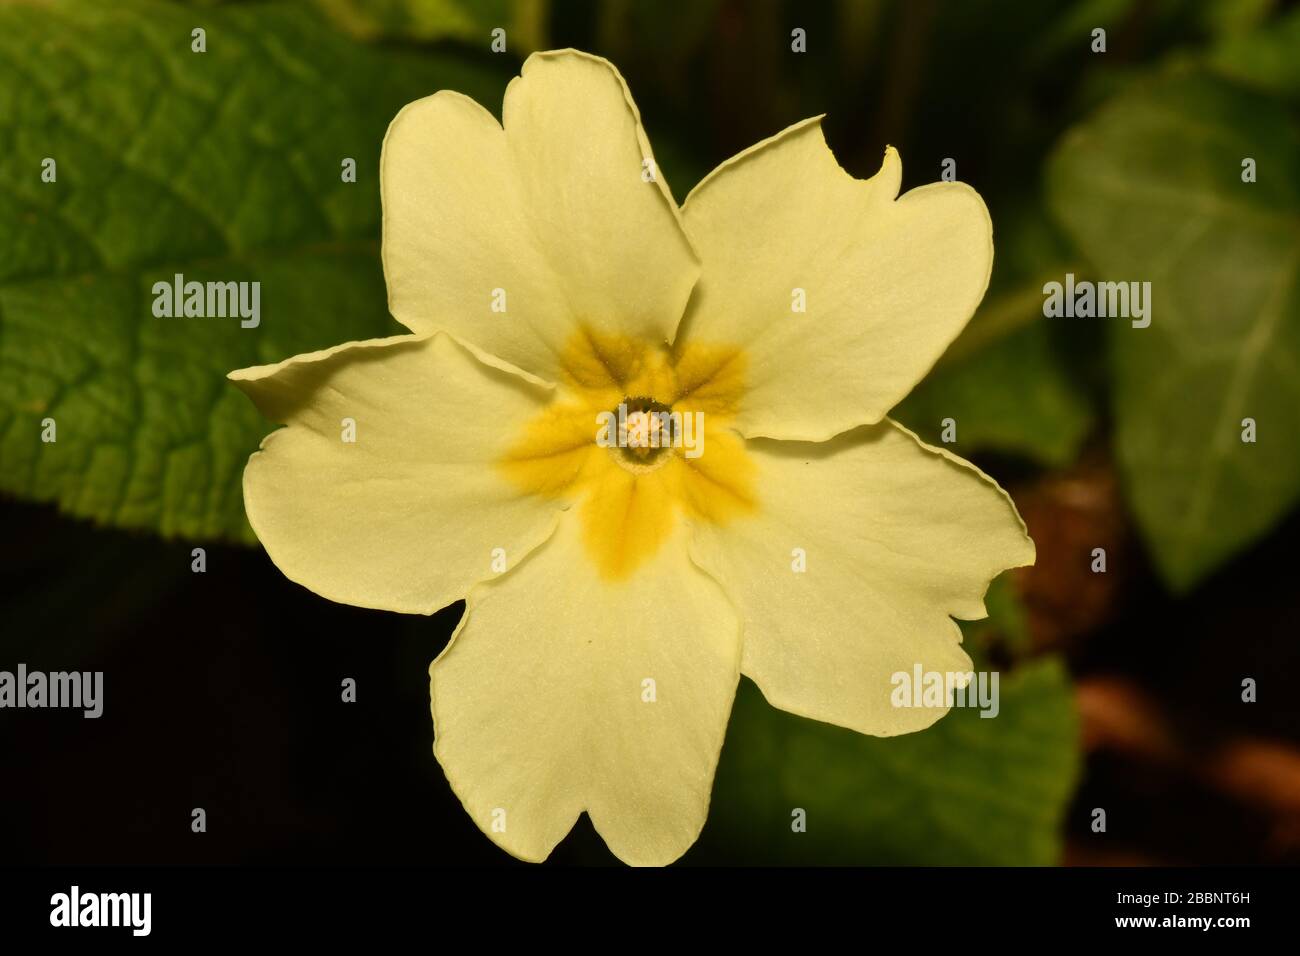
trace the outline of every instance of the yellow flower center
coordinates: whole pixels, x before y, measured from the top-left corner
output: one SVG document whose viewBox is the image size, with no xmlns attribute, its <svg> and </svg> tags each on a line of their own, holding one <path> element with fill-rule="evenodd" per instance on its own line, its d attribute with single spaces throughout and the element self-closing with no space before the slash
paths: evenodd
<svg viewBox="0 0 1300 956">
<path fill-rule="evenodd" d="M 509 480 L 525 493 L 578 502 L 586 550 L 603 576 L 614 581 L 627 578 L 663 544 L 681 517 L 721 524 L 755 509 L 754 466 L 740 437 L 730 428 L 744 391 L 745 356 L 738 347 L 687 344 L 671 349 L 627 337 L 606 336 L 584 329 L 575 334 L 563 351 L 564 378 L 553 401 L 533 420 L 526 424 L 499 464 Z"/>
</svg>

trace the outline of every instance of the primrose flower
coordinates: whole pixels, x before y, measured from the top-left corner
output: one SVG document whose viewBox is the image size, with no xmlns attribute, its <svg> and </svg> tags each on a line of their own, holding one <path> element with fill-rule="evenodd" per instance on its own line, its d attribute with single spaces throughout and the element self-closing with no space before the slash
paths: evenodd
<svg viewBox="0 0 1300 956">
<path fill-rule="evenodd" d="M 280 423 L 246 465 L 246 514 L 271 558 L 287 577 L 336 602 L 427 615 L 463 597 L 468 607 L 452 641 L 429 669 L 436 756 L 469 814 L 493 841 L 523 860 L 544 860 L 584 810 L 615 855 L 634 865 L 672 862 L 699 836 L 739 674 L 748 675 L 777 708 L 878 736 L 927 728 L 947 708 L 894 706 L 892 676 L 903 671 L 970 672 L 955 619 L 983 618 L 986 586 L 1001 570 L 1032 563 L 1035 549 L 1006 493 L 973 466 L 920 440 L 885 415 L 929 369 L 972 315 L 987 285 L 992 259 L 991 223 L 981 198 L 965 184 L 937 183 L 899 195 L 901 163 L 892 147 L 877 174 L 861 182 L 840 169 L 812 118 L 724 162 L 678 206 L 656 165 L 627 86 L 607 61 L 570 50 L 532 55 L 505 92 L 502 124 L 468 97 L 445 91 L 407 105 L 392 122 L 382 151 L 383 255 L 391 312 L 412 334 L 345 345 L 230 374 L 267 418 Z"/>
</svg>

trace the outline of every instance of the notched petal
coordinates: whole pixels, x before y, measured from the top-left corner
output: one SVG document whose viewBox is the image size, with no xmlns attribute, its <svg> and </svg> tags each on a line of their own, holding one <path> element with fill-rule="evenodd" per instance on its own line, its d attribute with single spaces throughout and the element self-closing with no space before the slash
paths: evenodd
<svg viewBox="0 0 1300 956">
<path fill-rule="evenodd" d="M 963 184 L 937 183 L 898 195 L 902 164 L 895 149 L 886 149 L 881 169 L 868 180 L 856 180 L 842 169 L 827 146 L 817 119 L 792 127 L 722 165 L 693 191 L 682 210 L 687 229 L 705 264 L 681 331 L 687 337 L 744 343 L 751 385 L 735 425 L 745 436 L 821 442 L 860 424 L 878 422 L 927 372 L 973 314 L 987 286 L 992 260 L 991 224 L 985 206 L 974 191 Z"/>
</svg>

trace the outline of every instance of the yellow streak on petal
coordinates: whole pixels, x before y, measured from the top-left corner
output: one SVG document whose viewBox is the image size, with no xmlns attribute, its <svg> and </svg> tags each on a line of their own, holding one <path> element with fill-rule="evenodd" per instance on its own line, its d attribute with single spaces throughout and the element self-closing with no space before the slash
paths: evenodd
<svg viewBox="0 0 1300 956">
<path fill-rule="evenodd" d="M 611 390 L 621 392 L 627 382 L 639 374 L 646 359 L 647 348 L 643 343 L 632 337 L 604 334 L 584 327 L 571 338 L 562 351 L 561 362 L 565 383 L 577 389 L 589 392 Z"/>
<path fill-rule="evenodd" d="M 688 344 L 671 353 L 657 344 L 583 329 L 568 342 L 562 354 L 564 377 L 555 400 L 526 426 L 498 465 L 521 492 L 577 502 L 586 550 L 602 575 L 610 580 L 626 580 L 669 539 L 679 517 L 721 525 L 756 509 L 755 468 L 742 439 L 727 426 L 739 407 L 745 391 L 745 355 L 738 347 Z M 600 413 L 615 411 L 623 398 L 650 398 L 670 406 L 684 416 L 704 412 L 703 454 L 689 459 L 682 447 L 668 451 L 661 467 L 644 471 L 629 470 L 617 461 L 618 450 L 596 445 Z"/>
<path fill-rule="evenodd" d="M 551 498 L 569 498 L 583 483 L 588 473 L 602 464 L 598 459 L 607 453 L 595 444 L 597 413 L 603 409 L 585 402 L 559 401 L 546 407 L 541 414 L 528 423 L 519 439 L 513 443 L 499 464 L 511 481 L 525 493 Z"/>
<path fill-rule="evenodd" d="M 710 416 L 727 419 L 736 416 L 746 390 L 746 361 L 744 352 L 737 347 L 704 344 L 687 346 L 680 350 L 675 361 L 676 390 L 670 402 L 675 408 L 706 412 L 706 422 Z"/>
<path fill-rule="evenodd" d="M 678 491 L 679 498 L 690 517 L 718 525 L 724 525 L 735 518 L 757 509 L 757 502 L 754 490 L 755 464 L 745 450 L 743 439 L 730 430 L 714 428 L 706 424 L 704 454 L 694 459 L 680 458 L 674 463 L 680 476 Z"/>
<path fill-rule="evenodd" d="M 669 468 L 637 475 L 612 463 L 610 468 L 593 487 L 581 507 L 584 545 L 604 576 L 611 580 L 626 580 L 645 561 L 650 558 L 670 535 L 677 520 L 675 504 L 664 474 Z"/>
</svg>

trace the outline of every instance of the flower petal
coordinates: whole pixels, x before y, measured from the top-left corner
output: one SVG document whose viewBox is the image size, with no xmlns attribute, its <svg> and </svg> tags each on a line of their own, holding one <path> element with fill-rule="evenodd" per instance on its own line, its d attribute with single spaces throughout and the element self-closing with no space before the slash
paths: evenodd
<svg viewBox="0 0 1300 956">
<path fill-rule="evenodd" d="M 902 174 L 898 152 L 888 148 L 880 172 L 866 181 L 856 180 L 841 169 L 824 141 L 818 118 L 796 125 L 724 163 L 695 188 L 682 209 L 687 232 L 705 264 L 681 332 L 690 339 L 745 343 L 751 385 L 736 423 L 744 435 L 822 441 L 859 424 L 878 422 L 925 374 L 973 314 L 987 286 L 993 254 L 990 219 L 976 191 L 962 183 L 934 183 L 897 196 Z M 795 310 L 802 293 L 806 312 Z"/>
<path fill-rule="evenodd" d="M 929 727 L 947 708 L 895 708 L 891 702 L 892 674 L 914 670 L 964 673 L 972 668 L 951 615 L 966 620 L 986 616 L 982 598 L 990 580 L 1004 569 L 1033 563 L 1035 550 L 1009 498 L 992 480 L 961 459 L 920 443 L 912 433 L 888 420 L 821 443 L 751 440 L 746 445 L 757 468 L 758 509 L 724 526 L 700 523 L 693 531 L 692 556 L 720 581 L 742 613 L 744 633 L 742 672 L 753 679 L 773 705 L 794 713 L 883 737 Z M 802 549 L 807 570 L 795 572 L 796 549 Z"/>
<path fill-rule="evenodd" d="M 580 324 L 596 332 L 663 342 L 672 338 L 700 268 L 662 175 L 643 181 L 643 162 L 653 157 L 635 106 L 621 76 L 606 60 L 573 51 L 532 54 L 507 89 L 503 109 L 505 129 L 482 107 L 462 95 L 445 91 L 407 105 L 394 119 L 385 138 L 381 174 L 384 211 L 383 255 L 392 315 L 417 333 L 446 329 L 481 352 L 550 384 L 560 379 L 562 349 Z"/>
<path fill-rule="evenodd" d="M 268 419 L 289 425 L 267 436 L 244 470 L 244 496 L 248 518 L 268 554 L 286 576 L 332 601 L 427 615 L 465 596 L 472 585 L 494 575 L 493 561 L 512 567 L 552 532 L 560 504 L 522 495 L 493 466 L 520 425 L 546 405 L 546 390 L 483 364 L 444 334 L 429 338 L 406 336 L 351 344 L 229 374 Z M 355 442 L 344 441 L 346 418 L 355 423 Z"/>
<path fill-rule="evenodd" d="M 515 856 L 534 861 L 544 860 L 585 809 L 614 854 L 627 863 L 653 865 L 670 863 L 692 845 L 705 821 L 714 772 L 738 679 L 739 637 L 736 615 L 716 584 L 687 560 L 681 523 L 672 539 L 629 580 L 610 584 L 583 554 L 581 522 L 566 514 L 554 536 L 516 571 L 473 590 L 457 636 L 430 669 L 436 755 L 470 815 L 490 838 Z"/>
</svg>

